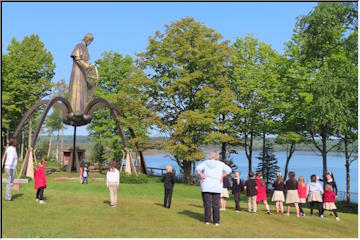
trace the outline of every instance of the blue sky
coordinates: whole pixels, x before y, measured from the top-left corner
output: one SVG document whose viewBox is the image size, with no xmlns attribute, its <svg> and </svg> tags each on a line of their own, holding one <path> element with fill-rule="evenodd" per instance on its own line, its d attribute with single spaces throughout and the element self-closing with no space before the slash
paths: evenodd
<svg viewBox="0 0 360 240">
<path fill-rule="evenodd" d="M 71 71 L 72 63 L 70 55 L 76 43 L 80 42 L 83 36 L 90 31 L 96 37 L 89 47 L 91 62 L 101 57 L 101 53 L 105 51 L 116 51 L 123 55 L 127 54 L 134 57 L 136 53 L 144 51 L 148 43 L 148 37 L 153 36 L 156 30 L 164 31 L 164 25 L 185 17 L 189 16 L 222 34 L 227 39 L 232 42 L 238 37 L 243 37 L 250 32 L 261 41 L 271 44 L 273 48 L 282 53 L 284 49 L 284 43 L 291 38 L 297 17 L 309 13 L 317 3 L 294 2 L 290 3 L 275 2 L 271 3 L 244 3 L 240 2 L 232 3 L 213 3 L 209 2 L 201 3 L 190 2 L 166 3 L 157 2 L 153 3 L 125 3 L 119 2 L 97 3 L 86 2 L 80 3 L 69 2 L 45 3 L 6 2 L 2 4 L 2 51 L 6 54 L 6 48 L 14 36 L 21 41 L 25 35 L 38 34 L 48 50 L 52 53 L 56 65 L 54 82 L 64 78 L 68 83 Z M 77 128 L 77 135 L 87 135 L 86 127 Z M 64 134 L 72 134 L 74 128 L 68 127 Z"/>
</svg>

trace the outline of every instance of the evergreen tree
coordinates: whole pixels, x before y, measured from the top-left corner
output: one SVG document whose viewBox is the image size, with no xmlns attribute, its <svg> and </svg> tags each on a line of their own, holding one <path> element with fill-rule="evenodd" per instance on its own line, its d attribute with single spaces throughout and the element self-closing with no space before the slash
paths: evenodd
<svg viewBox="0 0 360 240">
<path fill-rule="evenodd" d="M 264 155 L 262 151 L 257 158 L 257 159 L 261 160 L 258 165 L 256 172 L 261 172 L 263 173 L 263 177 L 267 187 L 268 186 L 275 180 L 277 174 L 280 170 L 276 157 L 273 153 L 273 148 L 271 143 L 267 143 L 265 149 L 265 153 Z M 263 156 L 265 156 L 264 160 Z"/>
</svg>

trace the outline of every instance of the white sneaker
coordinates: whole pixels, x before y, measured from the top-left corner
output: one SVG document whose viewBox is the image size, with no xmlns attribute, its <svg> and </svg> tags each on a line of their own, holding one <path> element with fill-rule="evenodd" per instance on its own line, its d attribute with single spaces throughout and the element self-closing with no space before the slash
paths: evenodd
<svg viewBox="0 0 360 240">
<path fill-rule="evenodd" d="M 206 225 L 210 225 L 210 223 L 209 222 L 205 222 Z"/>
<path fill-rule="evenodd" d="M 47 204 L 42 200 L 41 201 L 40 199 L 39 204 Z"/>
<path fill-rule="evenodd" d="M 321 220 L 323 217 L 323 215 L 320 215 Z"/>
<path fill-rule="evenodd" d="M 339 221 L 340 220 L 339 217 L 336 217 L 336 220 Z"/>
<path fill-rule="evenodd" d="M 215 226 L 219 226 L 221 224 L 217 223 L 216 222 Z"/>
<path fill-rule="evenodd" d="M 36 198 L 36 202 L 39 202 L 41 200 L 37 199 Z"/>
</svg>

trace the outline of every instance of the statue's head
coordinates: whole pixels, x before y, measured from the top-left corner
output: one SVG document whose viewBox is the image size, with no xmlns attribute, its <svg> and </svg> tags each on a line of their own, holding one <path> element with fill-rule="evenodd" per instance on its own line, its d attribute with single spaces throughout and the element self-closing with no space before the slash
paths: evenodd
<svg viewBox="0 0 360 240">
<path fill-rule="evenodd" d="M 86 45 L 87 46 L 93 41 L 94 37 L 92 33 L 87 33 L 83 38 L 83 40 L 82 40 Z"/>
</svg>

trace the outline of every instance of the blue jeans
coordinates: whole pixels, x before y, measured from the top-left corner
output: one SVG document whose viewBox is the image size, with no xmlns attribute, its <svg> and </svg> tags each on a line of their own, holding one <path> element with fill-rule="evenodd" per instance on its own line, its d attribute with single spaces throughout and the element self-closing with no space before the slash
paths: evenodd
<svg viewBox="0 0 360 240">
<path fill-rule="evenodd" d="M 7 180 L 6 183 L 5 200 L 11 200 L 12 197 L 11 192 L 14 180 L 14 169 L 6 168 L 5 167 L 6 179 Z"/>
<path fill-rule="evenodd" d="M 88 177 L 83 177 L 82 185 L 83 184 L 85 183 L 88 184 Z"/>
</svg>

